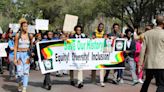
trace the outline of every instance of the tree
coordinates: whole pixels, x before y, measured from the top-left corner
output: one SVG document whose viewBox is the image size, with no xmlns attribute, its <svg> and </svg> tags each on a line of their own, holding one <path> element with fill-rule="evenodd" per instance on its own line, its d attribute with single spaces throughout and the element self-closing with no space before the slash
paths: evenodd
<svg viewBox="0 0 164 92">
<path fill-rule="evenodd" d="M 141 22 L 144 20 L 145 24 L 146 22 L 150 23 L 152 19 L 152 17 L 156 15 L 157 14 L 157 10 L 161 10 L 164 8 L 162 8 L 164 4 L 164 2 L 161 0 L 121 0 L 123 1 L 117 0 L 104 0 L 103 2 L 105 3 L 99 3 L 98 6 L 102 9 L 97 11 L 102 12 L 108 17 L 115 17 L 119 19 L 124 21 L 124 23 L 128 25 L 131 28 L 135 28 L 137 26 L 139 27 Z M 123 19 L 122 17 L 122 12 L 124 15 Z"/>
</svg>

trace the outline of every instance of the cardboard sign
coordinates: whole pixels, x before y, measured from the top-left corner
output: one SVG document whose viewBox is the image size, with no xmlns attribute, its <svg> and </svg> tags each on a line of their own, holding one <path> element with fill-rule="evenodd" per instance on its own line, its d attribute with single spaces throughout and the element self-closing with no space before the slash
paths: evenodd
<svg viewBox="0 0 164 92">
<path fill-rule="evenodd" d="M 35 22 L 35 26 L 36 30 L 48 30 L 49 22 L 49 20 L 41 19 L 36 19 Z"/>
<path fill-rule="evenodd" d="M 8 43 L 0 43 L 0 50 L 1 54 L 0 52 L 0 57 L 7 57 L 7 54 L 5 49 L 8 47 Z"/>
<path fill-rule="evenodd" d="M 63 27 L 63 31 L 65 32 L 69 32 L 74 31 L 74 27 L 77 25 L 78 21 L 78 16 L 77 16 L 66 14 Z"/>
<path fill-rule="evenodd" d="M 28 25 L 28 32 L 34 34 L 35 34 L 35 25 Z"/>
<path fill-rule="evenodd" d="M 2 28 L 0 26 L 0 34 L 4 33 L 3 32 Z"/>
<path fill-rule="evenodd" d="M 18 31 L 20 28 L 20 24 L 13 23 L 15 24 L 10 23 L 9 25 L 9 29 L 10 27 L 12 31 L 13 29 L 13 32 L 18 32 Z"/>
</svg>

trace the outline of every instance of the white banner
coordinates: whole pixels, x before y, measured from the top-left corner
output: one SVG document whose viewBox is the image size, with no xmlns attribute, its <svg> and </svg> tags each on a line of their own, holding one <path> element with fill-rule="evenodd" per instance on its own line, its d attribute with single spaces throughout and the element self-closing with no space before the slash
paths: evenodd
<svg viewBox="0 0 164 92">
<path fill-rule="evenodd" d="M 37 48 L 39 60 L 40 67 L 43 74 L 60 70 L 79 70 L 77 69 L 88 70 L 107 69 L 123 69 L 124 67 L 124 60 L 123 51 L 118 51 L 121 50 L 125 50 L 124 44 L 126 44 L 125 38 L 123 42 L 122 40 L 124 39 L 121 39 L 123 45 L 119 45 L 117 51 L 114 51 L 114 49 L 112 46 L 112 40 L 98 39 L 90 40 L 92 39 L 69 39 L 66 41 L 52 41 L 40 42 L 37 44 Z"/>
</svg>

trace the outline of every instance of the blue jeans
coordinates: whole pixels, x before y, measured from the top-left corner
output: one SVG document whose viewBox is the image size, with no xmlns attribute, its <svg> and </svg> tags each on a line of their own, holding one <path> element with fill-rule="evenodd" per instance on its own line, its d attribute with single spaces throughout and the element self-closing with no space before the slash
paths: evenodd
<svg viewBox="0 0 164 92">
<path fill-rule="evenodd" d="M 16 73 L 15 70 L 16 70 L 15 67 L 14 60 L 14 56 L 10 55 L 9 56 L 9 62 L 10 60 L 9 69 L 9 73 L 10 77 L 14 77 Z"/>
<path fill-rule="evenodd" d="M 118 74 L 117 75 L 117 79 L 120 78 L 122 79 L 123 77 L 123 69 L 117 69 Z"/>
<path fill-rule="evenodd" d="M 136 73 L 136 62 L 133 60 L 135 59 L 128 56 L 126 59 L 126 61 L 129 65 L 130 67 L 130 71 L 132 75 L 133 82 L 137 82 L 138 80 Z"/>
<path fill-rule="evenodd" d="M 21 64 L 17 65 L 17 73 L 18 79 L 17 80 L 18 82 L 22 82 L 23 83 L 23 87 L 27 87 L 29 79 L 29 75 L 30 65 L 31 64 L 27 63 L 27 61 L 29 58 L 29 53 L 27 52 L 17 52 L 17 60 L 21 61 Z"/>
</svg>

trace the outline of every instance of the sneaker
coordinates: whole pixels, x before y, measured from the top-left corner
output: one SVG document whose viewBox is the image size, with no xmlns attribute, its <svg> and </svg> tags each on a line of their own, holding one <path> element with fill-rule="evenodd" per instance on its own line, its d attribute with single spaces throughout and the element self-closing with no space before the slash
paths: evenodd
<svg viewBox="0 0 164 92">
<path fill-rule="evenodd" d="M 22 83 L 20 81 L 18 84 L 18 92 L 22 92 Z"/>
<path fill-rule="evenodd" d="M 112 83 L 118 85 L 119 84 L 116 80 L 112 80 Z"/>
<path fill-rule="evenodd" d="M 23 87 L 22 92 L 26 92 L 26 87 Z"/>
<path fill-rule="evenodd" d="M 73 86 L 75 86 L 75 85 L 74 81 L 72 81 L 69 83 Z"/>
<path fill-rule="evenodd" d="M 137 85 L 139 82 L 137 81 L 135 82 L 133 82 L 132 85 L 133 86 Z"/>
<path fill-rule="evenodd" d="M 83 83 L 79 83 L 81 84 L 78 84 L 78 88 L 82 88 L 84 86 Z"/>
<path fill-rule="evenodd" d="M 51 90 L 51 87 L 53 86 L 49 85 L 48 86 L 47 90 Z"/>
<path fill-rule="evenodd" d="M 105 87 L 105 85 L 102 81 L 102 83 L 100 83 L 101 87 Z"/>
<path fill-rule="evenodd" d="M 142 79 L 137 80 L 142 84 L 144 83 Z"/>
<path fill-rule="evenodd" d="M 120 79 L 119 83 L 123 84 L 124 82 L 124 80 L 122 79 Z"/>
</svg>

